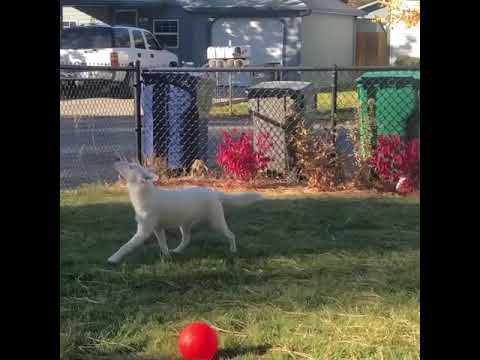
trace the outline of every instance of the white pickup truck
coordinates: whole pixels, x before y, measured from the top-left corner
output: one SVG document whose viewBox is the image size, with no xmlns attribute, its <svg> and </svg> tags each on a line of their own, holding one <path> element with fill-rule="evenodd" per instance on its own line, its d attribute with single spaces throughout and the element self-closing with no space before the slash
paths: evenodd
<svg viewBox="0 0 480 360">
<path fill-rule="evenodd" d="M 152 33 L 144 29 L 124 26 L 82 26 L 65 29 L 61 32 L 60 49 L 60 64 L 71 65 L 98 66 L 120 67 L 131 66 L 139 59 L 142 69 L 152 69 L 178 66 L 178 57 L 173 53 L 162 48 L 157 41 Z M 113 86 L 124 84 L 131 85 L 133 78 L 124 71 L 87 71 L 83 72 L 61 69 L 60 75 L 62 80 L 71 80 L 77 85 L 93 80 L 106 80 Z"/>
</svg>

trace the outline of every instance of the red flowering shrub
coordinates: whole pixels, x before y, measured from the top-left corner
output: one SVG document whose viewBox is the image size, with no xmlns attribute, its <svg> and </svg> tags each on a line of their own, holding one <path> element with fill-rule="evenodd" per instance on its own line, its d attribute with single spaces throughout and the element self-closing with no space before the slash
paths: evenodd
<svg viewBox="0 0 480 360">
<path fill-rule="evenodd" d="M 233 140 L 237 132 L 234 130 L 230 132 L 224 132 L 223 141 L 219 146 L 218 150 L 217 161 L 227 176 L 234 177 L 243 181 L 247 181 L 253 179 L 259 171 L 266 169 L 268 164 L 271 159 L 268 155 L 272 146 L 269 140 L 269 135 L 261 133 L 257 137 L 256 145 L 257 151 L 254 151 L 253 142 L 253 135 L 242 132 L 237 140 Z"/>
<path fill-rule="evenodd" d="M 368 159 L 368 163 L 375 171 L 381 180 L 388 184 L 398 185 L 397 190 L 401 192 L 412 192 L 418 190 L 420 185 L 420 139 L 414 139 L 407 142 L 403 140 L 398 136 L 379 136 L 377 145 L 375 150 L 373 156 Z"/>
</svg>

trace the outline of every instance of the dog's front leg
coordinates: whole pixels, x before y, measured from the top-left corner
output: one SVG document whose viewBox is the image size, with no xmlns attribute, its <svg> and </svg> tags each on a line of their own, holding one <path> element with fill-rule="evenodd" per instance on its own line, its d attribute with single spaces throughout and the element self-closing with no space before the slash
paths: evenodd
<svg viewBox="0 0 480 360">
<path fill-rule="evenodd" d="M 182 236 L 181 242 L 172 252 L 176 253 L 180 253 L 189 245 L 191 237 L 190 229 L 190 225 L 184 225 L 180 227 L 180 231 Z"/>
<path fill-rule="evenodd" d="M 109 258 L 108 257 L 108 262 L 112 264 L 116 264 L 120 262 L 123 258 L 141 245 L 146 241 L 151 234 L 153 229 L 147 227 L 140 223 L 139 223 L 137 227 L 137 231 L 135 235 L 115 253 Z"/>
<path fill-rule="evenodd" d="M 153 231 L 156 237 L 160 248 L 162 253 L 165 257 L 170 257 L 170 253 L 168 247 L 166 239 L 166 237 L 164 229 L 158 229 L 158 228 L 154 230 Z"/>
</svg>

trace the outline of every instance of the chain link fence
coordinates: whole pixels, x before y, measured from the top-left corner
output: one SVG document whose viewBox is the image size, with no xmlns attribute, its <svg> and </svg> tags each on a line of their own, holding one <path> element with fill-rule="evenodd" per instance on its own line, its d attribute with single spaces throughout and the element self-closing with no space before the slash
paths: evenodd
<svg viewBox="0 0 480 360">
<path fill-rule="evenodd" d="M 110 183 L 116 180 L 117 176 L 111 165 L 117 158 L 119 152 L 131 158 L 136 159 L 137 145 L 135 114 L 135 105 L 133 81 L 135 69 L 131 68 L 109 70 L 105 67 L 93 68 L 75 68 L 67 66 L 61 66 L 60 71 L 60 189 L 74 188 L 83 184 L 104 183 Z"/>
<path fill-rule="evenodd" d="M 419 114 L 420 72 L 418 68 L 405 67 L 365 68 L 245 68 L 241 69 L 173 68 L 141 72 L 141 88 L 136 87 L 136 76 L 140 76 L 139 68 L 112 69 L 108 68 L 74 68 L 61 65 L 60 107 L 61 119 L 60 189 L 66 189 L 89 183 L 111 183 L 118 180 L 112 165 L 119 155 L 153 164 L 166 176 L 182 176 L 203 169 L 212 177 L 238 176 L 246 178 L 253 169 L 261 175 L 284 179 L 294 177 L 304 161 L 299 155 L 302 144 L 298 141 L 304 133 L 314 134 L 319 141 L 333 141 L 337 152 L 346 156 L 344 171 L 348 178 L 355 170 L 355 151 L 366 158 L 373 139 L 379 135 L 399 135 L 403 137 L 419 137 Z"/>
</svg>

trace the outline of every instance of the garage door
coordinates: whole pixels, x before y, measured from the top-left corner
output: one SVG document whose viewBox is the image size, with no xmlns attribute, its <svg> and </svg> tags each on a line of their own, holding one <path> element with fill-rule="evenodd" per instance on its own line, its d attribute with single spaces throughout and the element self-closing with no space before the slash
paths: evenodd
<svg viewBox="0 0 480 360">
<path fill-rule="evenodd" d="M 282 22 L 276 19 L 258 18 L 220 18 L 213 23 L 212 32 L 212 46 L 228 46 L 230 40 L 233 46 L 240 45 L 250 45 L 252 55 L 251 64 L 259 65 L 274 62 L 282 63 L 282 58 L 284 43 L 284 26 Z"/>
</svg>

